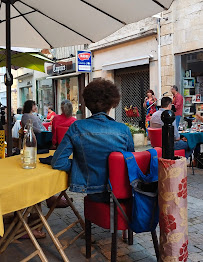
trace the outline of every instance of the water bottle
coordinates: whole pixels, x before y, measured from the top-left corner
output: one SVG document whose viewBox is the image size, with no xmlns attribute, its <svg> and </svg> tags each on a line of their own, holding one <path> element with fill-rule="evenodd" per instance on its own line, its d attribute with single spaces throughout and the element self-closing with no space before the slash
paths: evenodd
<svg viewBox="0 0 203 262">
<path fill-rule="evenodd" d="M 25 169 L 31 169 L 36 168 L 37 154 L 37 142 L 33 129 L 33 125 L 31 120 L 28 120 L 27 124 L 26 125 L 26 132 L 24 136 L 23 143 L 23 152 L 22 163 L 22 167 Z"/>
</svg>

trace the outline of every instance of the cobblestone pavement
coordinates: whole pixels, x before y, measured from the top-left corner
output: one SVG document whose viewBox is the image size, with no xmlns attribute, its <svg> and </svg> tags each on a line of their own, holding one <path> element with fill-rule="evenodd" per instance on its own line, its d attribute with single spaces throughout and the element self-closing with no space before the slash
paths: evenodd
<svg viewBox="0 0 203 262">
<path fill-rule="evenodd" d="M 196 262 L 199 261 L 203 261 L 203 169 L 195 169 L 195 174 L 193 177 L 191 168 L 188 168 L 188 214 L 189 236 L 189 257 L 188 261 Z M 89 261 L 85 259 L 85 242 L 84 237 L 80 238 L 73 244 L 67 248 L 65 252 L 71 262 L 81 262 L 85 261 L 98 262 L 105 262 L 110 261 L 111 235 L 109 231 L 93 225 L 92 233 L 94 242 L 92 246 L 92 257 Z M 152 262 L 156 261 L 155 255 L 150 233 L 134 234 L 134 242 L 133 246 L 129 246 L 121 241 L 121 232 L 119 232 L 118 239 L 118 262 L 129 262 L 133 261 L 148 262 Z M 31 242 L 28 240 L 17 240 L 7 248 L 7 249 L 4 253 L 0 255 L 0 262 L 18 262 L 30 253 L 33 249 Z M 49 223 L 54 232 L 58 232 L 75 219 L 74 215 L 70 208 L 64 209 L 55 209 L 54 214 L 49 218 Z M 58 262 L 63 260 L 57 252 L 49 237 L 48 236 L 44 239 L 39 240 L 41 246 L 48 258 L 48 261 Z M 83 217 L 83 199 L 84 195 L 68 192 L 69 196 L 74 198 L 74 205 Z M 60 237 L 62 243 L 64 244 L 82 230 L 79 226 L 76 226 Z M 33 262 L 41 261 L 37 258 L 30 260 Z M 43 210 L 46 211 L 46 207 L 43 202 Z"/>
</svg>

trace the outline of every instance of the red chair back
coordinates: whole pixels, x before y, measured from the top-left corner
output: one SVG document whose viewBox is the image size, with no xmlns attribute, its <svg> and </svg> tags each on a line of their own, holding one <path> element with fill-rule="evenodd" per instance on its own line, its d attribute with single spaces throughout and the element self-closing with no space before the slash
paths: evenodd
<svg viewBox="0 0 203 262">
<path fill-rule="evenodd" d="M 44 122 L 42 123 L 43 125 L 46 129 L 48 132 L 48 127 L 51 126 L 51 122 Z"/>
<path fill-rule="evenodd" d="M 109 178 L 112 186 L 113 192 L 118 199 L 124 199 L 132 197 L 132 189 L 129 182 L 128 174 L 127 169 L 123 155 L 119 152 L 112 152 L 109 157 Z M 149 152 L 148 151 L 145 151 L 141 152 L 133 152 L 133 156 L 134 155 L 138 165 L 144 174 L 146 174 L 147 170 L 148 170 L 151 156 Z M 162 148 L 154 148 L 157 150 L 158 156 L 159 157 L 161 157 L 162 152 Z"/>
<path fill-rule="evenodd" d="M 60 144 L 65 134 L 69 128 L 70 127 L 58 126 L 56 128 L 56 132 L 57 144 Z"/>
<path fill-rule="evenodd" d="M 162 147 L 162 128 L 148 128 L 148 134 L 151 142 L 151 146 L 154 147 Z"/>
<path fill-rule="evenodd" d="M 148 128 L 148 133 L 150 140 L 152 148 L 153 147 L 162 147 L 162 128 Z M 174 153 L 176 156 L 181 156 L 185 157 L 185 150 L 183 149 L 179 149 L 181 150 L 175 150 Z"/>
</svg>

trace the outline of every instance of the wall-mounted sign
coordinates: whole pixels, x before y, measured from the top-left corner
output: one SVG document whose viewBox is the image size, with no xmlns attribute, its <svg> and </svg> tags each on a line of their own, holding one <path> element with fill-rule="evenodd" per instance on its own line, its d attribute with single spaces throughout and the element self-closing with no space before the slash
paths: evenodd
<svg viewBox="0 0 203 262">
<path fill-rule="evenodd" d="M 52 75 L 58 75 L 62 74 L 67 73 L 75 72 L 75 63 L 71 62 L 73 61 L 70 61 L 66 62 L 58 62 L 50 66 L 49 66 L 46 68 L 47 74 Z"/>
<path fill-rule="evenodd" d="M 76 71 L 81 72 L 91 72 L 92 70 L 92 58 L 91 51 L 81 50 L 76 52 Z"/>
</svg>

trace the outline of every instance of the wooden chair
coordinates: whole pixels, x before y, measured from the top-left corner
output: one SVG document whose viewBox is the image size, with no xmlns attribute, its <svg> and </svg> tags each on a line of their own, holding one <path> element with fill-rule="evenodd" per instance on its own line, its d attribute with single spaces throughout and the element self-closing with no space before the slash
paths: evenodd
<svg viewBox="0 0 203 262">
<path fill-rule="evenodd" d="M 127 169 L 124 158 L 122 154 L 118 152 L 112 152 L 109 157 L 109 177 L 112 187 L 113 192 L 117 199 L 119 200 L 122 207 L 129 218 L 131 217 L 132 205 L 131 199 L 132 197 L 132 189 L 128 177 Z M 87 195 L 84 202 L 85 227 L 86 241 L 86 258 L 91 258 L 91 222 L 103 228 L 110 229 L 110 203 L 99 203 L 91 201 Z M 111 261 L 115 262 L 117 258 L 117 230 L 124 230 L 129 229 L 128 225 L 121 212 L 117 207 L 115 202 L 113 202 L 113 206 L 114 214 L 113 218 L 114 220 L 114 231 L 112 234 L 111 257 Z M 146 174 L 150 161 L 151 156 L 149 152 L 146 151 L 142 152 L 135 152 L 133 153 L 136 159 L 138 165 L 144 174 Z M 156 234 L 156 231 L 151 232 L 154 246 L 157 258 L 158 260 L 159 253 L 158 246 L 158 242 Z M 161 148 L 156 148 L 159 158 L 162 152 Z M 132 244 L 133 240 L 132 238 L 132 234 L 130 234 L 129 244 Z"/>
</svg>

